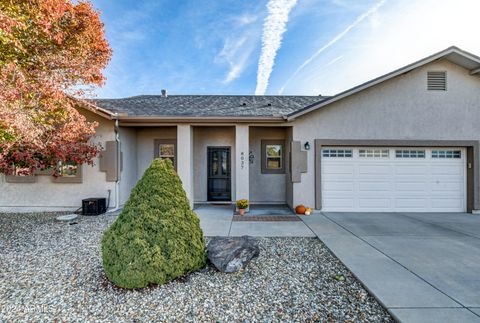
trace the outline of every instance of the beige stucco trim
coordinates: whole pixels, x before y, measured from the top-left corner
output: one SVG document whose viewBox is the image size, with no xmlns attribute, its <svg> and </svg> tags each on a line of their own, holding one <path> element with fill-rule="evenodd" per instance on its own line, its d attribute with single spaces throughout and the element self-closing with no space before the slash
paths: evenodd
<svg viewBox="0 0 480 323">
<path fill-rule="evenodd" d="M 28 176 L 14 175 L 5 175 L 5 181 L 8 183 L 35 183 L 36 181 L 36 177 L 33 175 Z"/>
<path fill-rule="evenodd" d="M 320 210 L 322 209 L 321 170 L 321 150 L 323 146 L 346 146 L 350 147 L 365 146 L 400 147 L 463 147 L 467 148 L 467 161 L 471 160 L 473 165 L 467 169 L 467 212 L 474 210 L 480 209 L 480 183 L 479 172 L 480 166 L 479 157 L 479 141 L 463 140 L 355 140 L 315 139 L 315 208 Z"/>
<path fill-rule="evenodd" d="M 106 181 L 113 182 L 117 181 L 119 172 L 118 171 L 119 162 L 118 157 L 118 145 L 117 141 L 107 141 L 105 144 L 105 149 L 101 151 L 99 157 L 100 161 L 99 166 L 99 170 L 106 173 Z"/>
<path fill-rule="evenodd" d="M 300 141 L 292 141 L 291 144 L 291 164 L 290 162 L 291 168 L 291 183 L 301 183 L 301 174 L 307 172 L 308 163 L 307 161 L 308 155 L 307 151 L 302 150 Z"/>
</svg>

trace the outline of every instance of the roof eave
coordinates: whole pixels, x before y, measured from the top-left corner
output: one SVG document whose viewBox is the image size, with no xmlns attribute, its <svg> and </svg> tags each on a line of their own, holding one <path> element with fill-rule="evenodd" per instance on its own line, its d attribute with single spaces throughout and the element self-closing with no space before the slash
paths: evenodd
<svg viewBox="0 0 480 323">
<path fill-rule="evenodd" d="M 480 68 L 476 68 L 478 69 L 474 69 L 470 71 L 470 75 L 479 75 L 480 73 Z"/>
<path fill-rule="evenodd" d="M 73 99 L 78 103 L 79 103 L 82 108 L 94 113 L 102 117 L 110 120 L 115 119 L 116 114 L 110 111 L 97 106 L 85 100 L 75 98 L 71 98 Z"/>
<path fill-rule="evenodd" d="M 425 58 L 379 77 L 349 89 L 316 104 L 311 105 L 287 115 L 287 121 L 292 121 L 299 117 L 349 96 L 367 89 L 388 80 L 411 71 L 417 68 L 447 56 L 451 54 L 456 53 L 476 62 L 480 65 L 480 58 L 470 53 L 464 51 L 454 46 L 452 46 L 442 51 Z M 480 67 L 471 71 L 470 74 L 474 73 L 475 74 L 480 73 Z"/>
<path fill-rule="evenodd" d="M 284 122 L 287 120 L 282 116 L 241 116 L 235 117 L 231 116 L 225 117 L 220 116 L 216 117 L 206 116 L 130 116 L 120 115 L 116 117 L 122 124 L 136 125 L 149 124 L 159 124 L 166 123 L 170 124 L 175 123 L 277 123 Z"/>
</svg>

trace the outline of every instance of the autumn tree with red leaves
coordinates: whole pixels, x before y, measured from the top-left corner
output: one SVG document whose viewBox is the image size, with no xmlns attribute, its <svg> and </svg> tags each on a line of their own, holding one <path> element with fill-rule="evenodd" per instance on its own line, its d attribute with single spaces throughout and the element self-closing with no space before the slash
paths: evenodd
<svg viewBox="0 0 480 323">
<path fill-rule="evenodd" d="M 111 52 L 99 14 L 88 1 L 57 0 L 1 0 L 0 5 L 0 173 L 9 174 L 33 174 L 36 170 L 57 169 L 58 162 L 84 164 L 93 164 L 93 159 L 101 148 L 92 141 L 97 123 L 87 121 L 76 109 L 86 95 L 93 87 L 103 85 L 105 81 L 102 71 L 110 60 Z"/>
</svg>

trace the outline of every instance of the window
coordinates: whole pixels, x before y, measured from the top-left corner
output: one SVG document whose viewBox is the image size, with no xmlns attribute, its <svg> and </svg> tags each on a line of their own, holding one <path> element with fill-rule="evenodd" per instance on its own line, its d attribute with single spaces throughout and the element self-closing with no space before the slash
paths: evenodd
<svg viewBox="0 0 480 323">
<path fill-rule="evenodd" d="M 73 162 L 58 162 L 57 169 L 60 176 L 52 178 L 53 182 L 58 183 L 82 183 L 82 165 L 79 165 Z"/>
<path fill-rule="evenodd" d="M 59 162 L 58 167 L 59 175 L 63 177 L 76 177 L 78 173 L 78 166 L 77 164 L 72 162 L 68 163 L 65 163 Z"/>
<path fill-rule="evenodd" d="M 428 72 L 427 73 L 427 89 L 430 91 L 446 91 L 447 87 L 446 83 L 447 81 L 446 77 L 446 72 L 444 71 L 430 71 Z"/>
<path fill-rule="evenodd" d="M 266 173 L 279 174 L 285 173 L 285 167 L 284 140 L 262 140 L 262 173 Z"/>
<path fill-rule="evenodd" d="M 389 150 L 387 149 L 360 149 L 359 152 L 359 157 L 366 158 L 388 158 L 389 156 Z"/>
<path fill-rule="evenodd" d="M 351 158 L 352 156 L 352 150 L 350 149 L 323 149 L 322 152 L 322 157 L 332 157 L 347 158 Z"/>
<path fill-rule="evenodd" d="M 395 153 L 396 158 L 425 158 L 425 150 L 396 150 Z"/>
<path fill-rule="evenodd" d="M 162 159 L 169 159 L 173 162 L 171 163 L 174 164 L 175 158 L 175 145 L 173 144 L 159 144 L 159 158 Z"/>
<path fill-rule="evenodd" d="M 461 158 L 461 151 L 459 150 L 432 150 L 432 158 Z"/>
<path fill-rule="evenodd" d="M 16 166 L 13 174 L 4 176 L 7 183 L 35 183 L 37 178 L 33 175 L 25 175 L 24 171 L 28 171 L 28 169 L 22 168 Z"/>
<path fill-rule="evenodd" d="M 170 159 L 176 170 L 176 140 L 174 139 L 157 139 L 156 141 L 155 139 L 154 156 L 155 158 L 166 159 Z"/>
</svg>

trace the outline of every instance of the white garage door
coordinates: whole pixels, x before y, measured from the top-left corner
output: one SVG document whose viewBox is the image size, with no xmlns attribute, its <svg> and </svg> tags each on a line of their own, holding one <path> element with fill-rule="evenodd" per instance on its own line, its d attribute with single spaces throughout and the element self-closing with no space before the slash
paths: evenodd
<svg viewBox="0 0 480 323">
<path fill-rule="evenodd" d="M 322 210 L 329 211 L 384 212 L 464 212 L 466 208 L 466 157 L 464 148 L 378 148 L 366 147 L 362 148 L 324 147 L 321 152 L 322 156 L 321 167 L 322 191 Z"/>
</svg>

